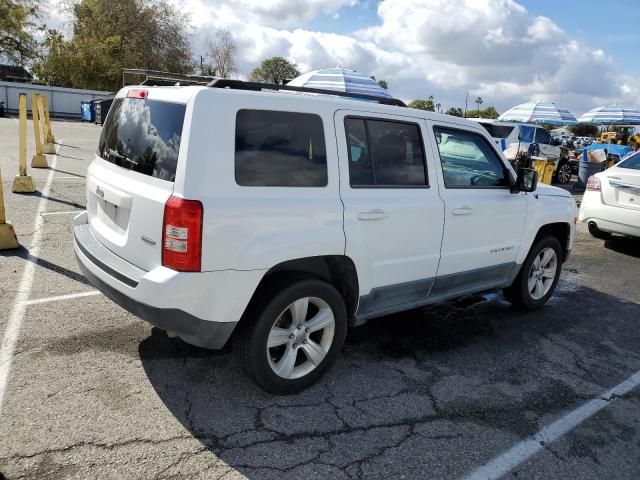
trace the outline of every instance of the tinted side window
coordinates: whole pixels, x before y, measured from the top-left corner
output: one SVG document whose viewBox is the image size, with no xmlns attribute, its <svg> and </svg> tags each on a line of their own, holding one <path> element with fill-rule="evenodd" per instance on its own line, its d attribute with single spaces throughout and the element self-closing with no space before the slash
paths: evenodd
<svg viewBox="0 0 640 480">
<path fill-rule="evenodd" d="M 446 188 L 475 188 L 508 186 L 508 178 L 503 163 L 489 144 L 482 136 L 468 131 L 435 127 L 435 133 L 443 171 L 444 180 Z"/>
<path fill-rule="evenodd" d="M 238 184 L 244 186 L 320 187 L 327 185 L 327 173 L 326 150 L 322 119 L 317 115 L 302 113 L 255 110 L 241 110 L 236 115 L 235 176 Z"/>
<path fill-rule="evenodd" d="M 550 135 L 545 129 L 541 128 L 537 128 L 536 131 L 535 139 L 535 143 L 544 144 L 551 144 L 551 137 Z"/>
<path fill-rule="evenodd" d="M 364 119 L 360 118 L 346 118 L 345 123 L 349 154 L 350 185 L 355 186 L 385 186 L 392 187 L 427 186 L 427 179 L 423 146 L 418 126 L 414 124 L 389 121 Z"/>
</svg>

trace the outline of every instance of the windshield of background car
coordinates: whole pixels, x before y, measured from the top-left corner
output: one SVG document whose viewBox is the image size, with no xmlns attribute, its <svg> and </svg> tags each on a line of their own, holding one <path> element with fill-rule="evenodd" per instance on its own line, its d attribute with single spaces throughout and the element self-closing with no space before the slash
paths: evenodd
<svg viewBox="0 0 640 480">
<path fill-rule="evenodd" d="M 185 114 L 185 105 L 154 100 L 130 98 L 119 98 L 114 101 L 104 124 L 98 147 L 97 154 L 105 160 L 124 168 L 157 178 L 174 182 Z"/>
<path fill-rule="evenodd" d="M 507 140 L 507 144 L 518 143 L 518 142 L 525 143 L 534 143 L 535 127 L 530 126 L 526 125 L 518 125 L 510 134 Z M 520 135 L 520 138 L 517 137 Z"/>
<path fill-rule="evenodd" d="M 507 138 L 514 129 L 514 126 L 500 125 L 493 124 L 489 123 L 480 123 L 489 133 L 493 138 Z"/>
</svg>

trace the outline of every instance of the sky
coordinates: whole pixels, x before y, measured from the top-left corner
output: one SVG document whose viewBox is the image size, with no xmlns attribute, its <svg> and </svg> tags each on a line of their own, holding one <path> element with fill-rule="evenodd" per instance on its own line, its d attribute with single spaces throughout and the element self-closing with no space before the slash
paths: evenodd
<svg viewBox="0 0 640 480">
<path fill-rule="evenodd" d="M 484 106 L 494 105 L 501 112 L 516 104 L 531 100 L 550 101 L 566 106 L 576 115 L 602 104 L 619 103 L 640 107 L 640 6 L 636 0 L 577 0 L 571 1 L 531 0 L 169 0 L 191 15 L 193 52 L 195 58 L 206 54 L 208 41 L 218 28 L 227 28 L 232 34 L 238 46 L 239 78 L 243 78 L 265 58 L 280 54 L 296 64 L 301 72 L 338 65 L 370 74 L 387 81 L 391 95 L 406 101 L 432 95 L 444 108 L 463 107 L 467 91 L 471 100 L 481 95 Z M 52 16 L 60 16 L 54 7 Z"/>
</svg>

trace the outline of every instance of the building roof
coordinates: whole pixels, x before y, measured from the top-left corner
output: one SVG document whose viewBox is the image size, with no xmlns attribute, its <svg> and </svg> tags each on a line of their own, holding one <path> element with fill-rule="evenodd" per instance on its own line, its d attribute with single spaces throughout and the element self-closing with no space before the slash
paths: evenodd
<svg viewBox="0 0 640 480">
<path fill-rule="evenodd" d="M 19 66 L 0 64 L 0 80 L 19 82 L 31 82 L 32 76 L 23 66 Z"/>
</svg>

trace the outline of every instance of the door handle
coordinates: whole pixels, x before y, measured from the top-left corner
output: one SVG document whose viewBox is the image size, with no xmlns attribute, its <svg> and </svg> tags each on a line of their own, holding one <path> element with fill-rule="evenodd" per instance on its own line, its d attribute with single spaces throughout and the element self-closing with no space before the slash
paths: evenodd
<svg viewBox="0 0 640 480">
<path fill-rule="evenodd" d="M 388 213 L 382 210 L 378 209 L 374 209 L 366 212 L 359 212 L 357 215 L 358 220 L 365 221 L 369 221 L 380 220 L 388 218 Z"/>
<path fill-rule="evenodd" d="M 457 208 L 452 210 L 452 214 L 455 215 L 467 215 L 473 213 L 473 208 L 469 206 L 462 206 L 464 207 Z"/>
</svg>

